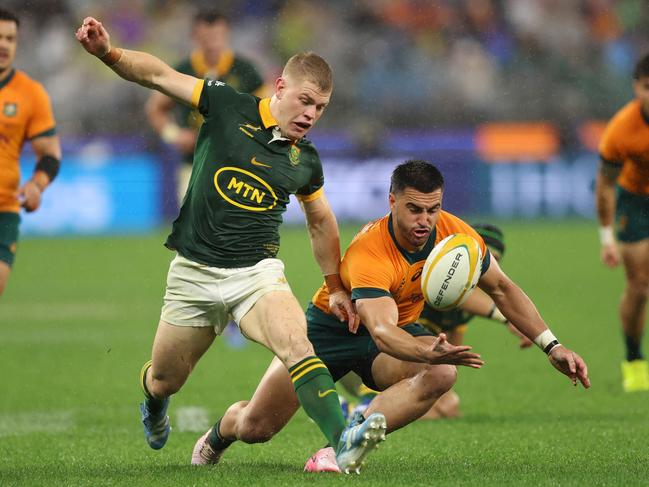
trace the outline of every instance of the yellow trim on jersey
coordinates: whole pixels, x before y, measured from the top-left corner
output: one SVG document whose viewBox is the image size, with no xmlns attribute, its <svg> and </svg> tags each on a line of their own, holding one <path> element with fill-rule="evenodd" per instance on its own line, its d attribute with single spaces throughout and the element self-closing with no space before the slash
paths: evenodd
<svg viewBox="0 0 649 487">
<path fill-rule="evenodd" d="M 302 195 L 296 194 L 297 199 L 302 202 L 309 202 L 314 201 L 318 199 L 323 196 L 324 192 L 324 188 L 322 187 L 312 193 L 308 195 Z"/>
<path fill-rule="evenodd" d="M 190 102 L 192 107 L 194 108 L 198 108 L 199 103 L 204 84 L 204 80 L 200 79 L 196 83 L 191 96 Z"/>
<path fill-rule="evenodd" d="M 271 113 L 270 108 L 270 104 L 271 98 L 263 98 L 259 103 L 259 112 L 264 128 L 267 128 L 278 125 L 278 123 Z"/>
<path fill-rule="evenodd" d="M 216 75 L 217 78 L 221 78 L 229 72 L 233 65 L 234 61 L 234 54 L 232 50 L 225 51 L 220 57 L 216 65 L 208 66 L 205 60 L 203 52 L 198 49 L 191 53 L 190 62 L 196 74 L 202 78 L 208 73 Z"/>
<path fill-rule="evenodd" d="M 311 371 L 318 368 L 327 368 L 320 360 L 319 363 L 317 363 L 306 369 L 291 378 L 292 382 L 294 383 L 302 377 Z"/>
</svg>

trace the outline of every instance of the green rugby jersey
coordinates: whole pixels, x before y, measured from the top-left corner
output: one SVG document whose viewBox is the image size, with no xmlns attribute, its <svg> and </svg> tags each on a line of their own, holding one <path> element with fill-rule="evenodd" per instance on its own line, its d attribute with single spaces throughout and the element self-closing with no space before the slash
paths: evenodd
<svg viewBox="0 0 649 487">
<path fill-rule="evenodd" d="M 224 82 L 239 92 L 259 95 L 264 87 L 264 81 L 259 72 L 249 60 L 235 54 L 230 50 L 224 52 L 216 66 L 210 66 L 206 64 L 202 52 L 197 50 L 174 67 L 179 72 L 193 76 L 200 79 L 210 79 Z M 195 110 L 184 104 L 177 104 L 174 108 L 174 118 L 179 126 L 198 130 L 203 122 L 202 116 Z M 183 161 L 191 164 L 193 153 L 183 154 Z"/>
<path fill-rule="evenodd" d="M 315 147 L 304 138 L 294 144 L 280 136 L 276 121 L 271 115 L 269 97 L 262 100 L 252 95 L 240 93 L 222 82 L 210 80 L 198 82 L 195 94 L 198 108 L 205 120 L 199 132 L 194 157 L 194 165 L 187 192 L 180 211 L 165 245 L 191 260 L 214 267 L 231 268 L 251 266 L 263 259 L 275 257 L 279 248 L 279 228 L 290 194 L 295 194 L 304 201 L 314 200 L 321 195 L 324 180 L 321 162 Z"/>
</svg>

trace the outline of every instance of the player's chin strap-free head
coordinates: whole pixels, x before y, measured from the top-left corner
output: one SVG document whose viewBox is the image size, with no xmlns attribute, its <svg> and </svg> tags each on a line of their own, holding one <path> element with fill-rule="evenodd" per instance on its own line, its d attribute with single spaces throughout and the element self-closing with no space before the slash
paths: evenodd
<svg viewBox="0 0 649 487">
<path fill-rule="evenodd" d="M 497 226 L 485 223 L 476 223 L 471 225 L 474 229 L 483 239 L 489 250 L 499 262 L 504 257 L 505 250 L 504 235 L 501 229 Z"/>
</svg>

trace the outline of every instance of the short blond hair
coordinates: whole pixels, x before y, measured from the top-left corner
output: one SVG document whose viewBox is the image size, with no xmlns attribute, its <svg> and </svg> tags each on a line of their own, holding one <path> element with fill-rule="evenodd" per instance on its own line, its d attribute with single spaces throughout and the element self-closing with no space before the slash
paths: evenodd
<svg viewBox="0 0 649 487">
<path fill-rule="evenodd" d="M 331 68 L 325 59 L 313 52 L 309 51 L 294 55 L 286 62 L 282 75 L 284 76 L 288 75 L 297 79 L 304 80 L 314 83 L 318 88 L 324 92 L 331 92 L 333 87 L 333 77 Z"/>
</svg>

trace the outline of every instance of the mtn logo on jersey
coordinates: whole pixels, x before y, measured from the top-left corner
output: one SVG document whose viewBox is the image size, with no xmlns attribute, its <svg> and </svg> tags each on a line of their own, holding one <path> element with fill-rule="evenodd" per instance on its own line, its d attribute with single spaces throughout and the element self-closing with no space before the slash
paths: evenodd
<svg viewBox="0 0 649 487">
<path fill-rule="evenodd" d="M 250 172 L 240 168 L 234 167 L 222 167 L 214 174 L 214 184 L 217 191 L 223 198 L 227 202 L 237 207 L 250 211 L 262 212 L 271 210 L 276 206 L 278 199 L 272 187 L 260 177 Z"/>
</svg>

